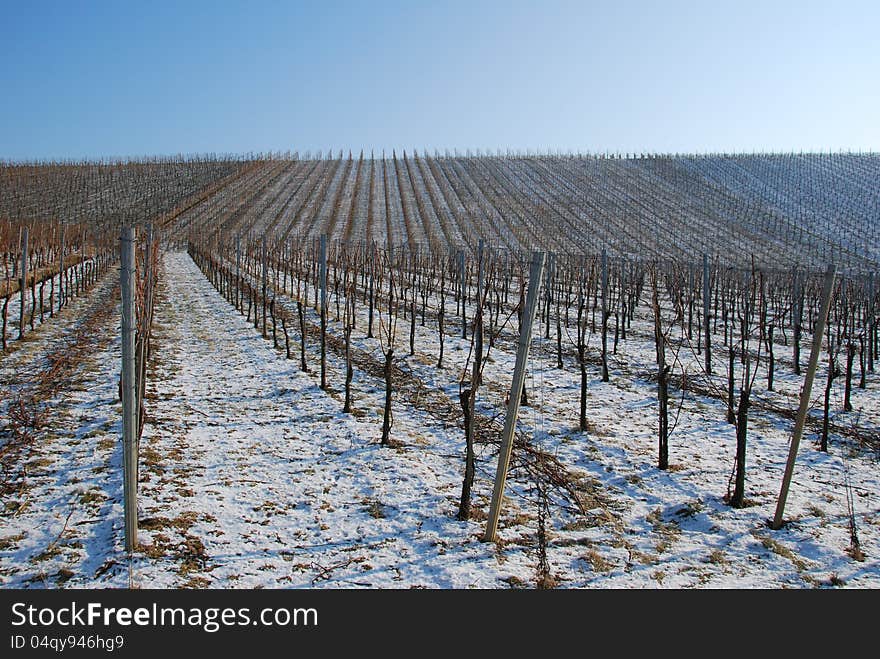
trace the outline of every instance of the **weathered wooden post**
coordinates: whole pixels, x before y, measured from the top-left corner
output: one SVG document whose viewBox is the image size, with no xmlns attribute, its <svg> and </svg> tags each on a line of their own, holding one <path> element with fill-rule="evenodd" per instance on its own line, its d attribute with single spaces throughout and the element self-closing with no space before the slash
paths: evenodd
<svg viewBox="0 0 880 659">
<path fill-rule="evenodd" d="M 145 417 L 143 407 L 143 403 L 145 396 L 146 370 L 149 353 L 149 335 L 152 317 L 153 273 L 152 253 L 153 249 L 153 224 L 149 222 L 146 226 L 146 232 L 144 266 L 144 292 L 143 317 L 140 323 L 140 336 L 136 338 L 137 390 L 137 414 L 138 424 L 137 441 L 140 441 Z"/>
<path fill-rule="evenodd" d="M 609 376 L 607 360 L 607 331 L 608 321 L 610 313 L 608 307 L 608 268 L 607 251 L 603 248 L 601 255 L 601 288 L 602 304 L 601 311 L 602 315 L 601 322 L 601 350 L 602 382 L 609 382 Z"/>
<path fill-rule="evenodd" d="M 804 430 L 810 400 L 811 390 L 821 350 L 823 333 L 830 306 L 835 273 L 835 265 L 829 265 L 823 284 L 820 313 L 814 329 L 811 353 L 803 387 L 801 391 L 800 403 L 789 453 L 772 528 L 776 530 L 782 527 L 784 510 L 799 444 Z"/>
<path fill-rule="evenodd" d="M 236 251 L 235 280 L 236 284 L 235 301 L 236 309 L 241 310 L 242 303 L 241 294 L 241 234 L 236 234 Z"/>
<path fill-rule="evenodd" d="M 84 292 L 84 284 L 83 277 L 85 258 L 84 250 L 85 244 L 85 229 L 82 230 L 80 238 L 80 244 L 79 273 L 76 277 L 76 283 L 75 294 L 78 296 Z M 74 266 L 74 272 L 76 276 L 76 266 Z"/>
<path fill-rule="evenodd" d="M 376 245 L 373 241 L 370 246 L 369 257 L 369 296 L 368 303 L 369 307 L 368 312 L 368 327 L 367 338 L 373 338 L 374 309 L 375 295 L 375 280 L 376 258 Z"/>
<path fill-rule="evenodd" d="M 545 327 L 545 339 L 549 340 L 550 336 L 550 312 L 553 295 L 553 289 L 556 269 L 555 264 L 555 253 L 551 252 L 547 258 L 547 266 L 545 270 L 545 309 L 542 317 Z"/>
<path fill-rule="evenodd" d="M 466 298 L 466 292 L 467 288 L 466 283 L 465 256 L 464 250 L 463 249 L 458 252 L 459 268 L 460 298 L 461 304 L 462 332 L 462 339 L 467 339 Z"/>
<path fill-rule="evenodd" d="M 793 354 L 794 370 L 795 374 L 801 374 L 800 361 L 800 348 L 802 328 L 803 306 L 804 302 L 803 291 L 803 282 L 799 270 L 795 267 L 794 274 L 793 297 L 792 303 L 793 347 Z"/>
<path fill-rule="evenodd" d="M 693 262 L 688 262 L 688 308 L 687 331 L 687 335 L 689 342 L 692 338 L 692 331 L 693 315 L 695 292 L 695 267 Z M 698 354 L 700 349 L 698 344 Z"/>
<path fill-rule="evenodd" d="M 874 348 L 874 340 L 876 333 L 876 326 L 875 313 L 876 315 L 875 300 L 876 293 L 875 284 L 875 274 L 873 271 L 869 273 L 869 287 L 868 320 L 866 329 L 868 350 L 867 351 L 868 372 L 874 372 L 875 353 Z"/>
<path fill-rule="evenodd" d="M 19 339 L 22 339 L 24 333 L 25 321 L 26 297 L 28 269 L 28 247 L 29 231 L 27 226 L 23 226 L 21 234 L 21 244 L 20 287 L 20 307 L 19 330 Z"/>
<path fill-rule="evenodd" d="M 58 311 L 60 311 L 64 303 L 64 260 L 65 238 L 65 226 L 62 221 L 61 228 L 60 246 L 59 255 L 59 278 Z"/>
<path fill-rule="evenodd" d="M 531 265 L 529 285 L 523 317 L 515 366 L 508 403 L 491 503 L 484 541 L 491 542 L 495 541 L 506 479 L 513 443 L 522 391 L 526 374 L 526 369 L 533 325 L 538 304 L 538 297 L 544 265 L 545 256 L 544 252 L 534 252 Z"/>
<path fill-rule="evenodd" d="M 484 254 L 484 240 L 479 238 L 478 245 L 478 257 L 477 302 L 478 306 L 474 320 L 475 344 L 477 363 L 478 367 L 482 360 L 483 340 L 483 290 L 485 277 Z"/>
<path fill-rule="evenodd" d="M 268 255 L 265 235 L 263 235 L 261 244 L 262 270 L 262 334 L 263 338 L 267 338 L 267 297 L 268 275 Z"/>
<path fill-rule="evenodd" d="M 711 327 L 710 322 L 711 296 L 710 277 L 708 255 L 703 253 L 703 330 L 705 346 L 704 361 L 704 369 L 707 375 L 712 375 L 711 352 Z"/>
<path fill-rule="evenodd" d="M 136 396 L 135 349 L 135 255 L 134 251 L 135 235 L 134 229 L 129 225 L 123 225 L 120 241 L 120 277 L 122 304 L 122 402 L 124 489 L 125 547 L 128 552 L 133 551 L 137 544 L 137 456 L 136 439 L 138 426 Z"/>
<path fill-rule="evenodd" d="M 326 348 L 327 300 L 327 235 L 323 233 L 320 237 L 320 271 L 321 305 L 320 312 L 321 334 L 320 364 L 321 376 L 321 389 L 327 389 L 326 372 Z"/>
</svg>

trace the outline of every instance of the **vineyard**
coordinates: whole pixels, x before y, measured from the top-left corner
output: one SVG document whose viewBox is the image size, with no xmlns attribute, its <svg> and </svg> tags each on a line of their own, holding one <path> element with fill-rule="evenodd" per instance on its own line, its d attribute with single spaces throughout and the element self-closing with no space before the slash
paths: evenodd
<svg viewBox="0 0 880 659">
<path fill-rule="evenodd" d="M 0 241 L 4 261 L 0 372 L 0 583 L 7 587 L 526 587 L 877 587 L 880 583 L 880 509 L 877 484 L 880 455 L 880 330 L 880 154 L 829 154 L 622 156 L 388 153 L 282 154 L 121 162 L 9 164 L 0 168 Z"/>
</svg>

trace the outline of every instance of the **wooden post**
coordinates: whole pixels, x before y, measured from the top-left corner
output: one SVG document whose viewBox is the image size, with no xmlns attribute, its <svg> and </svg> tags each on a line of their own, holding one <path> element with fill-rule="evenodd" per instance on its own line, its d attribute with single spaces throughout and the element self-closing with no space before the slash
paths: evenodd
<svg viewBox="0 0 880 659">
<path fill-rule="evenodd" d="M 85 291 L 84 272 L 85 262 L 85 255 L 84 251 L 85 247 L 85 240 L 86 232 L 84 229 L 81 234 L 80 245 L 79 275 L 77 282 L 77 295 L 83 294 Z"/>
<path fill-rule="evenodd" d="M 483 339 L 483 307 L 482 309 L 484 280 L 485 276 L 484 271 L 485 270 L 483 261 L 484 255 L 484 243 L 483 239 L 479 239 L 478 244 L 478 276 L 477 303 L 478 305 L 474 320 L 475 344 L 476 353 L 474 387 L 478 386 L 476 375 L 482 361 Z"/>
<path fill-rule="evenodd" d="M 241 236 L 239 233 L 236 237 L 236 261 L 235 280 L 236 284 L 235 299 L 235 305 L 237 310 L 241 310 L 241 277 L 240 273 L 241 269 Z"/>
<path fill-rule="evenodd" d="M 695 269 L 693 263 L 688 263 L 688 304 L 687 335 L 689 341 L 692 337 L 692 325 L 695 291 Z M 699 342 L 698 343 L 698 354 L 700 349 Z"/>
<path fill-rule="evenodd" d="M 869 284 L 868 321 L 865 329 L 867 337 L 867 344 L 868 348 L 867 352 L 868 372 L 874 372 L 874 362 L 876 356 L 874 350 L 874 337 L 876 329 L 875 312 L 876 314 L 875 303 L 875 274 L 873 271 L 869 273 Z"/>
<path fill-rule="evenodd" d="M 467 338 L 466 300 L 465 261 L 465 254 L 463 249 L 458 252 L 460 280 L 460 296 L 461 306 L 462 328 L 462 340 Z"/>
<path fill-rule="evenodd" d="M 268 275 L 268 255 L 265 235 L 263 235 L 261 244 L 262 270 L 262 334 L 263 338 L 267 338 L 267 297 Z"/>
<path fill-rule="evenodd" d="M 602 315 L 601 322 L 601 352 L 602 382 L 609 382 L 609 376 L 607 360 L 607 328 L 609 316 L 608 303 L 608 270 L 607 251 L 603 248 L 601 255 L 601 286 L 602 304 L 601 311 Z M 549 312 L 548 314 L 548 325 L 549 323 Z"/>
<path fill-rule="evenodd" d="M 776 530 L 782 527 L 784 510 L 792 476 L 796 456 L 805 425 L 810 400 L 811 390 L 821 350 L 823 333 L 830 306 L 835 273 L 835 265 L 829 265 L 824 279 L 821 302 L 821 309 L 814 328 L 813 339 L 810 358 L 800 398 L 800 405 L 797 416 L 789 453 L 772 528 Z"/>
<path fill-rule="evenodd" d="M 795 268 L 793 277 L 794 279 L 792 309 L 793 321 L 793 354 L 794 370 L 795 374 L 800 374 L 800 349 L 803 308 L 803 284 L 799 270 Z"/>
<path fill-rule="evenodd" d="M 61 233 L 59 257 L 59 283 L 58 306 L 58 311 L 60 311 L 64 303 L 64 256 L 65 234 L 65 226 L 62 221 L 61 228 Z"/>
<path fill-rule="evenodd" d="M 327 313 L 326 309 L 327 305 L 327 234 L 321 234 L 320 239 L 320 277 L 321 299 L 320 315 L 321 331 L 321 349 L 320 353 L 321 389 L 327 389 L 326 372 L 326 335 Z"/>
<path fill-rule="evenodd" d="M 374 311 L 375 293 L 375 279 L 376 257 L 376 244 L 371 242 L 369 256 L 369 278 L 368 321 L 368 327 L 367 338 L 373 338 Z"/>
<path fill-rule="evenodd" d="M 710 301 L 711 292 L 710 288 L 709 267 L 708 255 L 704 253 L 703 258 L 703 330 L 705 346 L 704 361 L 704 368 L 707 376 L 712 374 L 711 355 L 711 350 Z"/>
<path fill-rule="evenodd" d="M 145 395 L 146 371 L 149 352 L 149 337 L 152 317 L 153 273 L 152 253 L 153 249 L 153 224 L 149 222 L 146 226 L 146 233 L 144 267 L 144 294 L 143 317 L 140 323 L 140 330 L 141 334 L 136 340 L 137 390 L 137 415 L 138 423 L 137 442 L 140 442 L 144 421 L 143 403 Z"/>
<path fill-rule="evenodd" d="M 542 317 L 545 327 L 545 339 L 549 340 L 550 336 L 550 311 L 553 294 L 553 288 L 555 276 L 555 253 L 551 252 L 548 256 L 547 261 L 547 266 L 545 269 L 545 309 Z"/>
<path fill-rule="evenodd" d="M 124 489 L 125 547 L 128 552 L 133 551 L 137 544 L 137 488 L 136 475 L 137 455 L 136 440 L 138 423 L 136 401 L 135 346 L 135 256 L 134 252 L 135 234 L 133 229 L 129 224 L 122 227 L 120 242 L 120 256 L 121 260 L 120 277 L 122 304 L 122 369 L 123 445 Z"/>
<path fill-rule="evenodd" d="M 508 406 L 499 454 L 498 463 L 487 525 L 483 540 L 487 542 L 495 541 L 501 505 L 512 448 L 522 391 L 526 374 L 526 368 L 531 340 L 532 330 L 538 304 L 538 297 L 544 265 L 545 256 L 544 252 L 534 252 L 530 270 L 529 287 L 523 317 L 518 349 L 512 383 L 508 401 Z"/>
<path fill-rule="evenodd" d="M 26 296 L 28 269 L 28 247 L 29 231 L 27 226 L 23 226 L 21 236 L 21 255 L 20 278 L 20 307 L 19 330 L 19 339 L 22 339 L 24 333 L 25 321 Z"/>
<path fill-rule="evenodd" d="M 465 282 L 464 249 L 458 250 L 458 279 L 459 299 L 461 302 L 461 338 L 467 339 L 467 311 L 465 306 L 467 291 L 467 282 Z"/>
</svg>

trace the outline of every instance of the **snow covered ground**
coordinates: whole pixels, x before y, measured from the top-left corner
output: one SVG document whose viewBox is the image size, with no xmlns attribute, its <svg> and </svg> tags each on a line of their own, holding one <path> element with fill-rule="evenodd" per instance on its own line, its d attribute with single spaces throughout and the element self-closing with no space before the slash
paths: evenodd
<svg viewBox="0 0 880 659">
<path fill-rule="evenodd" d="M 285 359 L 218 295 L 185 253 L 167 257 L 165 284 L 157 314 L 157 363 L 149 390 L 150 418 L 142 443 L 141 538 L 147 555 L 134 566 L 135 583 L 143 587 L 194 585 L 232 587 L 283 586 L 464 587 L 497 585 L 500 574 L 492 547 L 475 541 L 480 525 L 456 523 L 453 516 L 459 480 L 455 438 L 422 413 L 400 410 L 395 416 L 395 434 L 414 439 L 398 449 L 378 446 L 377 416 L 368 413 L 360 419 L 340 412 L 342 401 L 318 388 L 315 374 L 300 373 L 297 362 Z"/>
<path fill-rule="evenodd" d="M 61 286 L 61 276 L 57 274 L 33 287 L 28 287 L 25 292 L 25 334 L 31 331 L 31 320 L 35 328 L 46 319 L 54 316 L 53 311 L 58 313 L 59 297 Z M 0 323 L 0 333 L 5 329 L 7 342 L 11 345 L 18 338 L 21 313 L 21 292 L 17 291 L 0 303 L 0 310 L 5 303 L 6 309 L 6 325 L 4 329 Z M 95 260 L 87 257 L 84 261 L 68 265 L 65 269 L 65 284 L 68 295 L 66 299 L 71 300 L 84 292 L 81 287 L 83 267 L 95 268 Z"/>
<path fill-rule="evenodd" d="M 309 373 L 303 373 L 218 294 L 185 253 L 167 253 L 157 301 L 154 357 L 147 387 L 147 422 L 140 449 L 140 549 L 130 561 L 121 550 L 121 467 L 116 392 L 118 315 L 107 315 L 98 334 L 105 337 L 84 357 L 74 391 L 54 400 L 51 419 L 34 455 L 47 461 L 28 476 L 27 493 L 5 496 L 0 535 L 0 583 L 7 587 L 41 586 L 484 588 L 534 587 L 542 575 L 538 536 L 539 500 L 523 468 L 512 473 L 497 544 L 481 543 L 496 457 L 491 443 L 479 445 L 472 522 L 455 520 L 463 470 L 463 433 L 454 414 L 458 374 L 468 354 L 468 341 L 447 335 L 445 369 L 435 369 L 437 332 L 418 327 L 417 354 L 409 356 L 402 322 L 398 368 L 421 388 L 395 390 L 393 447 L 379 446 L 384 383 L 368 369 L 355 369 L 353 414 L 342 414 L 344 363 L 337 352 L 328 351 L 328 391 L 320 390 L 314 338 L 309 345 Z M 654 385 L 637 374 L 650 372 L 652 344 L 633 338 L 621 346 L 627 360 L 612 361 L 611 383 L 601 383 L 591 369 L 588 433 L 576 432 L 578 387 L 576 368 L 556 369 L 542 338 L 536 338 L 528 383 L 532 405 L 522 410 L 522 427 L 535 447 L 558 460 L 587 513 L 580 513 L 551 491 L 546 527 L 546 571 L 558 587 L 673 588 L 846 586 L 860 588 L 880 586 L 880 512 L 876 456 L 838 439 L 825 455 L 804 438 L 782 531 L 770 531 L 792 424 L 758 409 L 750 423 L 746 507 L 735 511 L 723 502 L 733 462 L 735 437 L 718 400 L 688 395 L 670 442 L 671 470 L 656 470 Z M 500 412 L 514 357 L 502 341 L 486 368 L 479 410 L 488 417 Z M 879 407 L 875 379 L 865 391 L 855 391 L 854 405 L 872 419 Z M 851 486 L 856 528 L 864 560 L 853 560 L 846 483 Z M 382 359 L 375 339 L 354 341 L 360 365 Z M 58 318 L 41 328 L 34 345 L 50 345 Z M 797 381 L 779 374 L 780 396 L 797 392 Z M 16 373 L 15 353 L 0 363 L 3 374 Z"/>
<path fill-rule="evenodd" d="M 0 584 L 6 587 L 60 587 L 128 584 L 120 575 L 119 563 L 124 562 L 122 535 L 120 420 L 121 409 L 117 394 L 119 352 L 116 273 L 110 272 L 88 295 L 74 300 L 61 313 L 15 344 L 0 364 L 0 450 L 2 454 L 3 480 L 0 495 Z M 17 429 L 12 419 L 21 417 L 23 408 L 25 427 Z"/>
</svg>

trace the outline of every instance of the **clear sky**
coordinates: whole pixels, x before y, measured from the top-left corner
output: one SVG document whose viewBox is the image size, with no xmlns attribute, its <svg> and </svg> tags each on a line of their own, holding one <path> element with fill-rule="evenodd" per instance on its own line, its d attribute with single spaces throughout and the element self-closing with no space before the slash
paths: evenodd
<svg viewBox="0 0 880 659">
<path fill-rule="evenodd" d="M 500 0 L 249 2 L 81 1 L 0 0 L 0 159 L 79 158 L 180 153 L 413 149 L 672 152 L 880 149 L 880 1 L 754 1 Z"/>
</svg>

